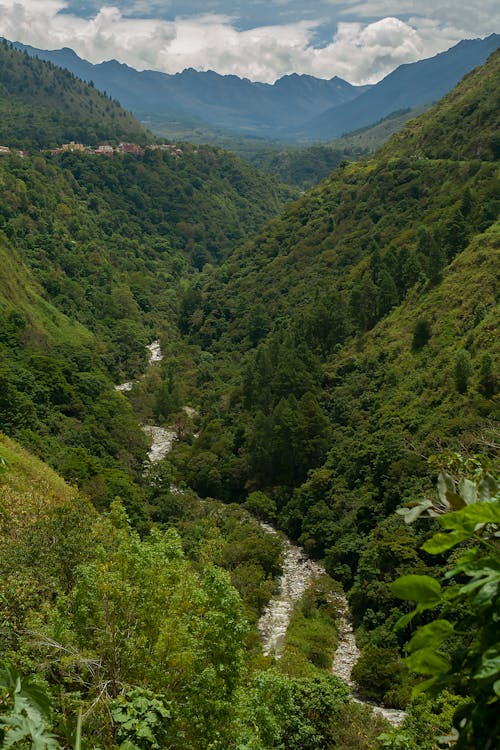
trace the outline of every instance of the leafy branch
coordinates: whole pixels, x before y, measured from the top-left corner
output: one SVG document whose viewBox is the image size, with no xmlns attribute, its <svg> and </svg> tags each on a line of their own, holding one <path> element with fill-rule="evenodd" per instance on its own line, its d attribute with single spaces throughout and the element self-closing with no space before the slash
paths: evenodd
<svg viewBox="0 0 500 750">
<path fill-rule="evenodd" d="M 497 627 L 500 619 L 500 507 L 498 481 L 490 472 L 476 467 L 474 478 L 454 480 L 450 474 L 443 472 L 439 475 L 435 501 L 425 499 L 412 508 L 399 510 L 409 524 L 424 513 L 436 518 L 442 528 L 421 546 L 423 550 L 432 555 L 449 553 L 463 543 L 466 548 L 454 559 L 451 569 L 443 575 L 441 581 L 425 575 L 409 575 L 401 577 L 392 584 L 392 591 L 399 598 L 416 602 L 415 608 L 399 620 L 397 627 L 405 627 L 418 615 L 428 610 L 451 611 L 456 613 L 450 619 L 440 616 L 418 628 L 407 645 L 407 665 L 412 672 L 426 676 L 426 680 L 417 686 L 416 691 L 439 690 L 451 685 L 471 698 L 470 703 L 455 717 L 458 731 L 456 748 L 495 748 L 500 740 L 499 704 L 500 700 L 500 640 Z"/>
</svg>

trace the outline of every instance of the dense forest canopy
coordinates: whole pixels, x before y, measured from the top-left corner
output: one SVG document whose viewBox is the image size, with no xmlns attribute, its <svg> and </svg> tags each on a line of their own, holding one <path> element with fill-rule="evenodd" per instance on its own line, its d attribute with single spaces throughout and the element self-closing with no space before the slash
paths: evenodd
<svg viewBox="0 0 500 750">
<path fill-rule="evenodd" d="M 66 70 L 19 52 L 4 40 L 0 40 L 0 143 L 21 148 L 50 148 L 71 140 L 91 145 L 106 141 L 128 141 L 144 143 L 153 139 L 150 133 L 128 112 L 112 99 L 94 88 L 82 82 Z"/>
<path fill-rule="evenodd" d="M 494 625 L 499 603 L 498 520 L 498 276 L 500 245 L 497 135 L 499 52 L 447 97 L 364 161 L 341 165 L 318 186 L 282 208 L 289 191 L 221 149 L 181 145 L 178 152 L 148 150 L 142 155 L 9 155 L 0 157 L 0 668 L 0 742 L 2 747 L 75 748 L 258 750 L 434 750 L 438 736 L 456 732 L 457 748 L 494 750 L 498 743 L 498 645 Z M 270 534 L 256 519 L 274 524 L 324 564 L 327 574 L 314 581 L 294 610 L 280 661 L 262 654 L 257 624 L 282 572 L 285 551 L 280 534 Z M 348 686 L 331 673 L 331 656 L 338 643 L 337 599 L 341 584 L 347 592 L 361 654 L 353 674 L 362 699 L 409 712 L 401 728 L 392 728 L 365 705 L 354 702 Z M 21 105 L 35 116 L 43 145 L 65 133 L 48 93 Z M 57 70 L 4 46 L 0 48 L 34 97 L 35 78 L 59 80 Z M 155 464 L 145 458 L 150 442 L 140 422 L 169 427 L 175 438 L 170 454 Z M 74 103 L 94 95 L 93 89 L 69 77 L 63 80 Z M 148 367 L 147 344 L 159 337 L 164 358 Z M 106 106 L 91 118 L 96 130 L 108 124 Z M 427 698 L 420 689 L 422 673 L 440 697 Z M 16 144 L 13 125 L 4 120 L 6 141 Z M 130 391 L 118 392 L 112 384 L 130 379 Z M 4 102 L 19 103 L 7 87 Z"/>
</svg>

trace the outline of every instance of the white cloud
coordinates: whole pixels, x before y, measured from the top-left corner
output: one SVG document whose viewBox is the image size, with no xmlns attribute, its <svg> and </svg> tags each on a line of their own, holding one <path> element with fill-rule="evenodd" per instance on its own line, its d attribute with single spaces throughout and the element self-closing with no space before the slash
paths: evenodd
<svg viewBox="0 0 500 750">
<path fill-rule="evenodd" d="M 470 0 L 466 2 L 462 0 L 421 0 L 382 0 L 344 0 L 341 5 L 335 0 L 330 0 L 330 5 L 336 6 L 343 15 L 367 17 L 394 15 L 435 20 L 441 28 L 454 28 L 461 31 L 467 36 L 484 36 L 498 30 L 500 26 L 500 6 L 497 0 Z"/>
<path fill-rule="evenodd" d="M 452 18 L 453 3 L 444 1 L 448 15 L 445 23 L 432 16 L 433 6 L 428 0 L 419 3 L 419 13 L 415 15 L 416 2 L 387 0 L 351 3 L 350 10 L 358 20 L 339 22 L 336 34 L 322 48 L 315 47 L 312 40 L 325 19 L 315 19 L 236 30 L 232 16 L 211 14 L 183 17 L 170 21 L 154 18 L 127 18 L 117 7 L 104 6 L 90 18 L 83 18 L 66 11 L 69 3 L 62 0 L 0 0 L 0 36 L 42 48 L 71 47 L 81 56 L 95 63 L 114 58 L 138 69 L 152 68 L 172 73 L 188 67 L 234 74 L 255 80 L 272 81 L 286 73 L 301 72 L 327 78 L 338 75 L 354 83 L 375 82 L 402 63 L 414 61 L 435 54 L 468 35 Z M 369 16 L 377 10 L 388 14 L 372 23 L 361 20 L 360 13 Z M 397 7 L 415 14 L 403 20 L 391 14 Z M 155 6 L 140 0 L 133 0 L 136 9 Z"/>
</svg>

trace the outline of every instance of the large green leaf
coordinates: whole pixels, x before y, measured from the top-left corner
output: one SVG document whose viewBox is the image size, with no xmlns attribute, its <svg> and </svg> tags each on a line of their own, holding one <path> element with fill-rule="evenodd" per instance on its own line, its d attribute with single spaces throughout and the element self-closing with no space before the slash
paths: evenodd
<svg viewBox="0 0 500 750">
<path fill-rule="evenodd" d="M 430 554 L 440 554 L 447 551 L 461 542 L 469 538 L 472 532 L 465 530 L 458 530 L 447 533 L 441 532 L 437 533 L 421 546 L 423 549 Z"/>
<path fill-rule="evenodd" d="M 489 474 L 486 474 L 479 484 L 478 488 L 480 501 L 484 501 L 486 502 L 490 501 L 496 497 L 498 493 L 498 486 L 496 481 L 494 477 Z"/>
<path fill-rule="evenodd" d="M 485 652 L 482 657 L 480 668 L 474 675 L 474 679 L 489 679 L 495 677 L 500 674 L 500 643 L 494 645 Z"/>
<path fill-rule="evenodd" d="M 441 502 L 444 506 L 448 506 L 447 497 L 447 493 L 455 493 L 455 483 L 450 475 L 444 472 L 441 472 L 438 477 L 437 484 L 437 488 L 439 497 Z"/>
<path fill-rule="evenodd" d="M 439 619 L 419 628 L 411 639 L 408 645 L 408 651 L 413 652 L 423 648 L 438 648 L 454 631 L 454 625 L 447 620 L 443 619 Z"/>
<path fill-rule="evenodd" d="M 490 502 L 478 502 L 459 511 L 445 515 L 440 518 L 440 523 L 444 529 L 462 529 L 469 528 L 470 525 L 475 524 L 489 523 L 500 524 L 500 503 L 495 501 Z"/>
<path fill-rule="evenodd" d="M 404 517 L 405 523 L 410 524 L 414 522 L 420 515 L 433 506 L 433 503 L 429 500 L 426 499 L 411 508 L 400 508 L 395 511 Z"/>
<path fill-rule="evenodd" d="M 406 662 L 409 669 L 414 672 L 421 674 L 425 674 L 435 676 L 439 676 L 447 673 L 450 667 L 450 662 L 447 656 L 437 652 L 431 648 L 424 648 L 416 651 L 406 658 Z"/>
<path fill-rule="evenodd" d="M 466 478 L 465 478 L 460 481 L 459 486 L 459 491 L 466 504 L 468 505 L 476 503 L 478 499 L 478 495 L 476 485 L 474 482 Z"/>
<path fill-rule="evenodd" d="M 428 576 L 416 575 L 407 575 L 399 578 L 391 584 L 392 593 L 397 597 L 403 599 L 416 601 L 422 608 L 428 608 L 437 605 L 441 600 L 441 587 L 438 581 Z"/>
</svg>

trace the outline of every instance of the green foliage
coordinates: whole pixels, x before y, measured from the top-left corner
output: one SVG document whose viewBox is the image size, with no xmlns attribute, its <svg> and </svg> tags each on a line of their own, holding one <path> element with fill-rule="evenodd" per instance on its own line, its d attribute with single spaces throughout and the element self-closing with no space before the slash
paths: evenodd
<svg viewBox="0 0 500 750">
<path fill-rule="evenodd" d="M 59 750 L 60 746 L 57 740 L 50 730 L 51 703 L 46 691 L 31 680 L 22 678 L 12 666 L 2 665 L 0 672 L 0 746 L 5 749 L 18 746 L 30 739 L 32 750 Z"/>
<path fill-rule="evenodd" d="M 237 148 L 236 150 L 243 151 L 242 155 L 254 166 L 276 176 L 280 181 L 292 186 L 296 186 L 305 189 L 312 187 L 329 174 L 341 161 L 345 155 L 341 150 L 330 144 L 317 144 L 313 146 L 298 148 L 280 148 L 272 147 L 266 148 L 261 145 L 252 148 L 246 147 L 245 151 Z"/>
<path fill-rule="evenodd" d="M 128 112 L 121 108 L 119 104 L 81 81 L 66 70 L 18 51 L 3 39 L 0 43 L 0 86 L 2 93 L 0 108 L 0 143 L 23 148 L 50 148 L 72 140 L 92 145 L 105 141 L 131 141 L 143 143 L 150 137 L 148 131 Z"/>
<path fill-rule="evenodd" d="M 407 715 L 401 727 L 384 733 L 378 737 L 381 747 L 393 750 L 435 750 L 437 742 L 446 746 L 453 742 L 453 738 L 450 734 L 454 715 L 458 708 L 464 704 L 464 699 L 445 690 L 439 695 L 429 699 L 422 695 L 416 696 L 410 703 L 407 710 Z"/>
<path fill-rule="evenodd" d="M 239 743 L 238 750 L 266 750 L 286 748 L 290 750 L 323 750 L 323 748 L 340 748 L 336 741 L 339 720 L 342 714 L 342 708 L 349 700 L 349 692 L 345 685 L 335 677 L 323 675 L 308 679 L 304 678 L 291 678 L 271 670 L 255 674 L 244 697 L 243 715 L 247 722 L 245 741 Z"/>
<path fill-rule="evenodd" d="M 464 477 L 456 488 L 450 475 L 441 474 L 439 483 L 440 509 L 439 522 L 443 530 L 434 534 L 422 547 L 430 555 L 441 555 L 464 543 L 468 543 L 451 557 L 449 569 L 443 577 L 443 588 L 437 580 L 424 576 L 407 576 L 395 582 L 392 588 L 396 596 L 417 602 L 416 608 L 401 619 L 400 626 L 406 625 L 423 610 L 438 610 L 433 620 L 418 628 L 408 643 L 407 665 L 411 671 L 425 675 L 428 679 L 418 686 L 419 690 L 441 690 L 450 684 L 468 697 L 468 702 L 457 712 L 454 721 L 458 734 L 456 748 L 494 748 L 500 740 L 500 727 L 498 721 L 498 706 L 500 691 L 500 657 L 496 624 L 499 616 L 500 581 L 500 559 L 497 539 L 500 522 L 500 509 L 497 480 L 489 473 L 483 472 L 473 480 Z M 436 515 L 435 507 L 422 503 L 420 508 Z M 406 518 L 411 521 L 414 515 L 407 514 Z M 456 634 L 462 635 L 457 643 Z"/>
<path fill-rule="evenodd" d="M 275 501 L 264 493 L 259 491 L 256 491 L 249 494 L 243 506 L 253 515 L 263 521 L 271 522 L 275 521 L 277 509 Z"/>
<path fill-rule="evenodd" d="M 485 353 L 481 360 L 479 379 L 479 389 L 483 395 L 490 398 L 496 394 L 498 389 L 498 378 L 494 370 L 494 365 L 493 360 L 490 354 Z"/>
<path fill-rule="evenodd" d="M 500 55 L 497 50 L 490 57 L 485 66 L 480 66 L 466 75 L 457 87 L 443 98 L 441 102 L 417 120 L 411 120 L 402 130 L 392 138 L 382 151 L 383 155 L 412 153 L 413 158 L 421 160 L 427 158 L 495 160 L 499 158 L 498 147 L 499 111 L 495 104 L 495 90 L 500 64 Z"/>
<path fill-rule="evenodd" d="M 301 660 L 305 660 L 305 676 L 316 674 L 318 669 L 330 671 L 335 651 L 338 644 L 335 618 L 336 614 L 334 596 L 335 584 L 326 576 L 312 584 L 310 588 L 306 591 L 292 614 L 285 638 L 284 650 L 281 662 L 290 674 L 301 676 L 300 671 Z"/>
<path fill-rule="evenodd" d="M 431 325 L 429 319 L 420 319 L 416 322 L 413 335 L 412 348 L 417 351 L 421 349 L 425 346 L 429 340 L 431 335 Z"/>
<path fill-rule="evenodd" d="M 457 353 L 455 361 L 455 379 L 456 387 L 459 393 L 463 394 L 467 392 L 468 384 L 470 378 L 473 372 L 471 357 L 470 353 L 466 350 L 462 350 Z"/>
<path fill-rule="evenodd" d="M 120 744 L 121 750 L 160 750 L 167 739 L 166 725 L 171 716 L 169 707 L 163 696 L 157 695 L 148 690 L 137 688 L 126 691 L 110 703 L 110 710 L 113 721 L 118 727 L 116 734 L 116 739 Z"/>
</svg>

